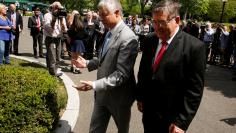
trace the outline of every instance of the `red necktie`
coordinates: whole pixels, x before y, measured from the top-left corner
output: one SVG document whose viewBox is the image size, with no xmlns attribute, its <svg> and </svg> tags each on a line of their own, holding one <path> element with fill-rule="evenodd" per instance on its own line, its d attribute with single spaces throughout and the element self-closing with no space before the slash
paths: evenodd
<svg viewBox="0 0 236 133">
<path fill-rule="evenodd" d="M 37 21 L 37 28 L 39 32 L 40 30 L 40 18 L 38 16 Z"/>
<path fill-rule="evenodd" d="M 154 62 L 152 66 L 153 70 L 153 72 L 155 72 L 158 66 L 158 65 L 160 62 L 162 58 L 164 53 L 165 53 L 166 49 L 167 42 L 162 42 L 162 46 L 156 57 Z"/>
</svg>

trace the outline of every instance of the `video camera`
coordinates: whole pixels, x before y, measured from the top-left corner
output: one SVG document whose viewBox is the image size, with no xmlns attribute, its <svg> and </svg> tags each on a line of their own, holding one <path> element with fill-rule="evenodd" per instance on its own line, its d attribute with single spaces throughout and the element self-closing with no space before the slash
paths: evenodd
<svg viewBox="0 0 236 133">
<path fill-rule="evenodd" d="M 59 9 L 59 14 L 58 12 L 59 16 L 60 17 L 66 17 L 67 16 L 67 12 L 65 8 L 61 8 L 63 9 Z"/>
<path fill-rule="evenodd" d="M 67 15 L 67 12 L 65 8 L 61 8 L 57 11 L 59 12 L 54 12 L 53 14 L 54 16 L 59 18 L 64 17 L 68 16 Z"/>
</svg>

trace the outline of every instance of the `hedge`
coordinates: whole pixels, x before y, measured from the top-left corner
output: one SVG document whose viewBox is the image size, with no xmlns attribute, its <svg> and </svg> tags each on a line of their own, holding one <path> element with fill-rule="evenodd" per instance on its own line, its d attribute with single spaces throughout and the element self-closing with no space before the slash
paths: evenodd
<svg viewBox="0 0 236 133">
<path fill-rule="evenodd" d="M 60 110 L 64 108 L 67 100 L 67 96 L 64 87 L 60 81 L 56 78 L 49 75 L 47 70 L 38 65 L 18 60 L 12 60 L 13 64 L 9 65 L 4 65 L 0 66 L 0 128 L 0 132 L 14 132 L 27 133 L 31 132 L 38 133 L 45 133 L 54 131 L 55 126 L 59 119 Z"/>
</svg>

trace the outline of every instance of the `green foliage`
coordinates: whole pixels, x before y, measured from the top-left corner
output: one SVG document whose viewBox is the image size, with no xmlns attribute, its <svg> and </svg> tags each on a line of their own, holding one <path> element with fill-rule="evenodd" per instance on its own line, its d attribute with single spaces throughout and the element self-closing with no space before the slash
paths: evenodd
<svg viewBox="0 0 236 133">
<path fill-rule="evenodd" d="M 97 10 L 97 6 L 98 0 L 61 0 L 60 3 L 61 1 L 62 5 L 64 5 L 67 9 L 71 11 L 74 10 L 79 10 L 77 11 L 82 12 L 83 9 L 96 10 Z"/>
<path fill-rule="evenodd" d="M 221 11 L 222 8 L 220 7 L 222 6 L 220 1 L 216 0 L 211 0 L 210 2 L 211 8 L 209 8 L 207 15 L 209 20 L 215 22 L 219 22 Z"/>
<path fill-rule="evenodd" d="M 224 16 L 223 19 L 224 22 L 229 22 L 229 19 L 232 19 L 236 17 L 236 0 L 230 0 L 232 1 L 228 1 L 225 5 L 225 10 L 223 16 Z M 236 22 L 236 20 L 235 20 L 231 22 Z"/>
<path fill-rule="evenodd" d="M 210 21 L 219 22 L 220 20 L 221 15 L 222 13 L 222 9 L 223 3 L 221 1 L 217 0 L 210 0 L 210 7 L 207 13 L 208 18 Z M 228 1 L 225 5 L 225 6 L 223 14 L 223 22 L 228 22 L 234 18 L 235 18 L 236 14 L 236 0 L 232 0 Z M 233 21 L 230 22 L 236 22 L 234 19 Z"/>
<path fill-rule="evenodd" d="M 65 107 L 67 97 L 65 93 L 58 95 L 58 88 L 62 87 L 62 84 L 58 83 L 58 80 L 48 74 L 47 70 L 38 65 L 26 62 L 19 60 L 12 60 L 13 65 L 6 65 L 0 66 L 0 72 L 1 70 L 0 79 L 0 132 L 47 132 L 51 132 L 59 119 L 59 115 L 60 109 Z"/>
<path fill-rule="evenodd" d="M 26 11 L 25 16 L 33 16 L 35 14 L 32 12 L 27 12 Z"/>
<path fill-rule="evenodd" d="M 140 14 L 140 5 L 138 0 L 120 0 L 123 10 L 124 17 L 125 16 L 131 15 Z"/>
<path fill-rule="evenodd" d="M 219 22 L 220 16 L 221 16 L 222 6 L 222 0 L 175 0 L 180 2 L 182 6 L 181 9 L 181 18 L 185 19 L 189 19 L 194 18 L 207 20 Z M 147 7 L 147 5 L 143 5 L 140 3 L 144 1 L 145 0 L 120 0 L 121 3 L 123 8 L 123 12 L 125 16 L 136 14 L 143 15 L 150 15 L 151 13 L 151 7 Z M 99 1 L 100 0 L 61 0 L 62 5 L 64 5 L 67 9 L 72 10 L 76 9 L 82 12 L 82 8 L 83 9 L 97 10 L 97 5 Z M 229 0 L 226 4 L 223 18 L 223 22 L 228 22 L 228 21 L 232 22 L 236 22 L 236 0 Z M 152 4 L 153 6 L 154 4 L 162 0 L 152 0 Z M 54 1 L 52 0 L 48 1 L 44 1 L 47 2 L 51 3 Z"/>
</svg>

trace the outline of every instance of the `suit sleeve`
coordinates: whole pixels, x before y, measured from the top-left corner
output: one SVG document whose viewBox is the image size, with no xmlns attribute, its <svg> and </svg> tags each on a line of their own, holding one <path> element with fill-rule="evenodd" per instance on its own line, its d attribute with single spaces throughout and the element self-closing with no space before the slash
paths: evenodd
<svg viewBox="0 0 236 133">
<path fill-rule="evenodd" d="M 97 58 L 93 58 L 95 59 L 89 60 L 88 66 L 87 64 L 88 71 L 92 71 L 97 69 L 98 67 L 99 62 Z"/>
<path fill-rule="evenodd" d="M 192 48 L 190 54 L 190 64 L 189 73 L 186 78 L 187 82 L 186 81 L 187 87 L 184 93 L 184 101 L 183 106 L 180 111 L 174 123 L 179 127 L 184 130 L 186 130 L 190 124 L 196 113 L 199 107 L 202 97 L 203 93 L 204 83 L 205 65 L 206 67 L 205 58 L 205 48 L 203 44 L 201 42 L 200 44 L 198 43 L 200 45 L 194 45 L 196 46 Z"/>
<path fill-rule="evenodd" d="M 146 87 L 144 86 L 149 86 L 145 84 L 147 83 L 147 79 L 148 75 L 147 77 L 148 71 L 147 73 L 148 67 L 148 54 L 150 54 L 150 50 L 149 52 L 148 49 L 150 42 L 146 42 L 149 40 L 145 39 L 145 44 L 143 49 L 142 56 L 139 67 L 138 76 L 137 75 L 138 79 L 137 77 L 138 80 L 135 93 L 136 97 L 136 100 L 140 102 L 142 102 L 144 98 L 144 91 L 145 93 L 144 89 Z"/>
<path fill-rule="evenodd" d="M 29 17 L 28 22 L 28 28 L 34 28 L 36 26 L 33 26 L 32 17 Z"/>
</svg>

